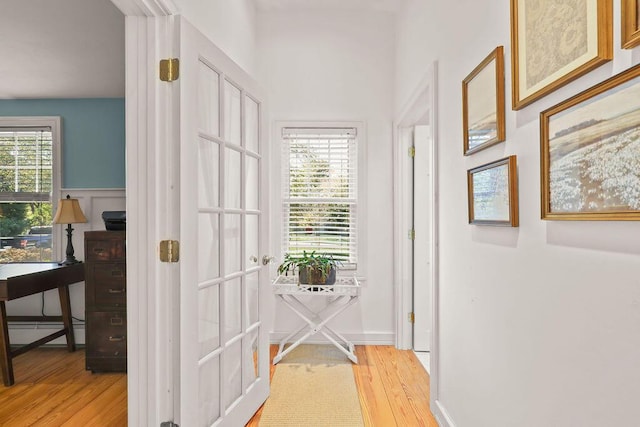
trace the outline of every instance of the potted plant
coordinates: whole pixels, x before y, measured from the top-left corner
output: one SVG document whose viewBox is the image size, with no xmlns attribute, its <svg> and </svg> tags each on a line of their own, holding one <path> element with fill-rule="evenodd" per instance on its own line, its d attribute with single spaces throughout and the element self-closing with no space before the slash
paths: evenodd
<svg viewBox="0 0 640 427">
<path fill-rule="evenodd" d="M 299 284 L 328 285 L 334 285 L 336 278 L 336 271 L 340 261 L 333 260 L 333 256 L 324 254 L 319 254 L 314 251 L 308 253 L 305 250 L 301 256 L 293 256 L 289 254 L 285 254 L 284 260 L 278 268 L 278 274 L 286 274 L 298 270 Z"/>
</svg>

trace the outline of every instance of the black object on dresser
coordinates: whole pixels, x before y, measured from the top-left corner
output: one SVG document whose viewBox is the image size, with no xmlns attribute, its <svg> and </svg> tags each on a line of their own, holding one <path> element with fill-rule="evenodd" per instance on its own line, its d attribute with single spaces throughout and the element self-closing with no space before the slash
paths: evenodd
<svg viewBox="0 0 640 427">
<path fill-rule="evenodd" d="M 95 372 L 126 372 L 126 334 L 127 330 L 126 317 L 126 260 L 125 239 L 126 233 L 122 231 L 90 231 L 85 233 L 85 296 L 86 330 L 86 369 Z"/>
</svg>

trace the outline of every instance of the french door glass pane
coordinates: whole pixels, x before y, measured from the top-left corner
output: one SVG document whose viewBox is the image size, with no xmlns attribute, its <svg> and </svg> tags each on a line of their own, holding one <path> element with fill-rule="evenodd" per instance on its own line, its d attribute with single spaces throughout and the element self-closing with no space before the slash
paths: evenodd
<svg viewBox="0 0 640 427">
<path fill-rule="evenodd" d="M 199 368 L 199 385 L 198 426 L 209 426 L 220 417 L 220 391 L 219 387 L 220 381 L 220 360 L 218 356 L 208 361 Z"/>
<path fill-rule="evenodd" d="M 214 285 L 198 290 L 198 332 L 200 352 L 199 357 L 202 358 L 220 346 L 220 326 L 219 315 L 220 311 L 219 290 L 219 285 Z"/>
<path fill-rule="evenodd" d="M 249 327 L 259 320 L 258 318 L 259 296 L 259 276 L 257 272 L 246 275 L 246 279 L 247 286 L 247 301 L 246 308 L 247 312 L 248 320 L 247 326 Z"/>
<path fill-rule="evenodd" d="M 259 209 L 259 160 L 248 155 L 245 156 L 246 174 L 246 188 L 245 192 L 246 196 L 246 209 L 250 209 L 255 210 Z"/>
<path fill-rule="evenodd" d="M 258 244 L 259 242 L 259 215 L 246 214 L 246 242 L 247 268 L 259 266 L 260 261 Z"/>
<path fill-rule="evenodd" d="M 199 220 L 198 229 L 198 281 L 201 283 L 207 280 L 214 279 L 220 276 L 220 232 L 219 215 L 210 213 L 200 213 L 198 216 Z"/>
<path fill-rule="evenodd" d="M 245 135 L 246 149 L 259 154 L 259 105 L 251 98 L 245 95 Z"/>
<path fill-rule="evenodd" d="M 224 246 L 225 266 L 225 275 L 240 271 L 242 266 L 241 259 L 241 243 L 242 239 L 241 226 L 241 216 L 238 214 L 225 214 Z"/>
<path fill-rule="evenodd" d="M 228 341 L 242 332 L 241 315 L 241 290 L 242 278 L 237 278 L 235 279 L 224 282 L 224 299 L 223 303 L 225 308 L 224 322 L 225 340 Z"/>
<path fill-rule="evenodd" d="M 225 193 L 224 197 L 225 203 L 225 208 L 232 208 L 239 209 L 241 206 L 241 155 L 239 151 L 227 148 L 225 150 Z"/>
<path fill-rule="evenodd" d="M 248 389 L 255 381 L 259 375 L 258 368 L 258 354 L 259 350 L 258 346 L 259 328 L 256 328 L 246 335 L 244 339 L 244 369 L 243 369 L 245 389 Z"/>
<path fill-rule="evenodd" d="M 219 74 L 213 70 L 206 64 L 200 62 L 199 67 L 198 90 L 198 128 L 209 135 L 219 136 Z"/>
<path fill-rule="evenodd" d="M 233 144 L 240 145 L 241 141 L 241 91 L 236 86 L 225 80 L 225 137 L 227 141 Z"/>
<path fill-rule="evenodd" d="M 242 358 L 241 349 L 242 339 L 235 342 L 225 350 L 224 363 L 224 371 L 226 376 L 225 389 L 225 397 L 224 408 L 227 409 L 235 400 L 241 396 L 242 392 Z"/>
<path fill-rule="evenodd" d="M 220 149 L 219 144 L 200 137 L 199 144 L 198 179 L 198 195 L 200 208 L 215 207 L 219 207 L 219 153 Z"/>
</svg>

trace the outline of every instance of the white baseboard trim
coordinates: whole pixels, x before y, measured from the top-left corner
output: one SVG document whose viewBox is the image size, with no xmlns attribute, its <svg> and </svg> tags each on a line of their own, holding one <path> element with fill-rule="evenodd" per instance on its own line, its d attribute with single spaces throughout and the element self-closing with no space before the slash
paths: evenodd
<svg viewBox="0 0 640 427">
<path fill-rule="evenodd" d="M 434 416 L 440 427 L 456 427 L 451 417 L 442 404 L 440 400 L 435 400 L 435 409 L 433 406 L 431 409 Z"/>
<path fill-rule="evenodd" d="M 31 323 L 9 324 L 9 333 L 11 345 L 23 345 L 28 344 L 55 332 L 63 328 L 63 323 Z M 76 344 L 85 344 L 85 328 L 84 324 L 75 324 L 73 325 Z M 52 345 L 58 346 L 62 345 L 66 345 L 66 340 L 64 336 L 44 344 L 45 346 Z"/>
<path fill-rule="evenodd" d="M 395 345 L 395 333 L 379 332 L 369 332 L 367 333 L 347 333 L 341 334 L 349 341 L 356 345 Z M 269 339 L 272 344 L 277 344 L 292 332 L 270 332 Z M 319 333 L 305 341 L 305 343 L 314 344 L 325 344 L 330 342 Z"/>
</svg>

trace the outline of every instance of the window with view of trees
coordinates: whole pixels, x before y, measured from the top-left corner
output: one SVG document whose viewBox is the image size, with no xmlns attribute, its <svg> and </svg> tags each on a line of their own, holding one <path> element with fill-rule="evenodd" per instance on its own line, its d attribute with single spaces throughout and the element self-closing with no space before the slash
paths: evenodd
<svg viewBox="0 0 640 427">
<path fill-rule="evenodd" d="M 18 120 L 12 123 L 10 118 L 2 118 L 0 124 L 0 262 L 23 262 L 52 261 L 52 200 L 54 173 L 54 139 L 56 134 L 51 123 L 39 126 L 35 118 L 26 121 Z"/>
<path fill-rule="evenodd" d="M 299 255 L 306 251 L 314 251 L 332 256 L 347 268 L 356 268 L 357 259 L 357 128 L 295 128 L 290 127 L 282 129 L 284 177 L 283 200 L 283 251 L 292 255 Z"/>
</svg>

